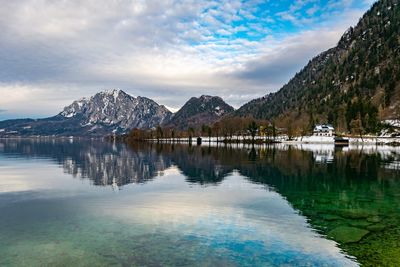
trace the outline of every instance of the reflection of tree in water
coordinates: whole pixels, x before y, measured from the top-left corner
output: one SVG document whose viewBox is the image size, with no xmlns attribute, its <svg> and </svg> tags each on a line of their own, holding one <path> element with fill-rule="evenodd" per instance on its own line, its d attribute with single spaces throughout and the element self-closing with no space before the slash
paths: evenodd
<svg viewBox="0 0 400 267">
<path fill-rule="evenodd" d="M 338 150 L 334 152 L 334 158 L 331 164 L 316 162 L 312 151 L 307 151 L 295 149 L 279 150 L 273 147 L 262 149 L 252 148 L 235 150 L 221 146 L 220 148 L 191 148 L 190 152 L 181 152 L 179 162 L 174 155 L 172 159 L 184 173 L 189 181 L 203 183 L 208 181 L 197 173 L 207 174 L 218 169 L 223 169 L 227 175 L 234 169 L 253 182 L 267 185 L 273 188 L 288 200 L 293 207 L 309 219 L 310 224 L 321 233 L 335 240 L 346 250 L 363 264 L 399 266 L 400 240 L 400 189 L 399 170 L 395 170 L 386 168 L 390 162 L 399 160 L 399 154 L 382 155 L 377 153 L 367 154 L 359 150 L 352 150 L 345 152 Z M 391 247 L 383 251 L 382 247 Z"/>
<path fill-rule="evenodd" d="M 280 150 L 274 147 L 237 149 L 230 147 L 190 147 L 185 145 L 137 144 L 128 148 L 124 145 L 95 141 L 43 141 L 27 140 L 0 140 L 0 152 L 9 155 L 54 159 L 68 173 L 76 177 L 89 178 L 97 185 L 109 185 L 115 182 L 119 185 L 131 183 L 141 183 L 152 179 L 160 172 L 175 164 L 190 183 L 209 184 L 217 184 L 235 170 L 254 183 L 265 184 L 274 189 L 288 200 L 291 205 L 308 219 L 312 227 L 339 242 L 341 246 L 363 263 L 390 265 L 399 266 L 400 254 L 400 177 L 398 169 L 388 168 L 394 162 L 399 162 L 399 154 L 383 154 L 373 153 L 367 154 L 359 150 L 335 151 L 333 159 L 330 163 L 316 161 L 312 151 L 293 149 Z M 386 246 L 391 249 L 381 249 Z"/>
</svg>

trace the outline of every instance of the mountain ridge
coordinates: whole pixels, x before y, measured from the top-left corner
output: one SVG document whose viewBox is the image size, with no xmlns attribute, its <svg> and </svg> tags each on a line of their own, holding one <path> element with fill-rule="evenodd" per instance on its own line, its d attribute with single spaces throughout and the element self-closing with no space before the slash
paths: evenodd
<svg viewBox="0 0 400 267">
<path fill-rule="evenodd" d="M 202 95 L 199 97 L 192 97 L 172 116 L 171 120 L 164 124 L 163 123 L 163 127 L 171 127 L 176 128 L 182 130 L 186 129 L 190 127 L 195 128 L 200 128 L 203 124 L 208 125 L 212 124 L 219 120 L 224 116 L 234 111 L 234 108 L 228 104 L 219 96 Z"/>
<path fill-rule="evenodd" d="M 234 114 L 238 116 L 252 116 L 258 119 L 274 120 L 283 124 L 292 124 L 300 128 L 306 128 L 317 122 L 324 122 L 333 124 L 344 132 L 351 130 L 351 123 L 358 120 L 367 133 L 377 131 L 379 121 L 400 115 L 400 111 L 396 111 L 400 105 L 400 3 L 395 0 L 380 0 L 373 5 L 370 10 L 366 12 L 355 27 L 350 27 L 343 35 L 336 46 L 316 56 L 286 84 L 278 91 L 250 101 L 242 106 Z"/>
</svg>

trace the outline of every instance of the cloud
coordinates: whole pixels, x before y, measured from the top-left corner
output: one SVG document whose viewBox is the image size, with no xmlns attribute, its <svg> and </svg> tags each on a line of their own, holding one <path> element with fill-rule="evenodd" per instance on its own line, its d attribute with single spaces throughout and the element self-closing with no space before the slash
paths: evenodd
<svg viewBox="0 0 400 267">
<path fill-rule="evenodd" d="M 1 113 L 0 118 L 4 119 L 8 118 L 29 117 L 43 117 L 57 114 L 64 106 L 70 102 L 70 99 L 74 99 L 78 94 L 82 94 L 81 89 L 70 86 L 61 87 L 60 85 L 42 84 L 39 86 L 16 83 L 14 84 L 0 83 L 0 91 L 2 95 L 7 97 L 0 97 L 0 101 Z M 53 89 L 57 87 L 57 91 Z"/>
<path fill-rule="evenodd" d="M 316 30 L 304 31 L 295 35 L 291 35 L 281 40 L 270 40 L 268 48 L 261 56 L 247 62 L 243 70 L 236 73 L 238 77 L 248 80 L 250 82 L 269 84 L 280 84 L 284 81 L 287 81 L 311 59 L 321 52 L 333 46 L 337 43 L 339 36 L 344 32 L 340 26 L 338 29 L 332 29 L 320 28 Z"/>
<path fill-rule="evenodd" d="M 264 85 L 265 94 L 278 90 L 283 84 L 288 82 L 291 78 L 307 64 L 307 62 L 320 53 L 330 48 L 335 46 L 344 32 L 350 25 L 354 25 L 357 20 L 362 16 L 363 12 L 360 10 L 351 10 L 336 16 L 339 22 L 333 25 L 327 22 L 310 30 L 303 30 L 293 34 L 288 34 L 280 38 L 267 38 L 260 43 L 260 51 L 256 57 L 247 60 L 242 68 L 232 73 L 235 78 L 242 81 L 247 81 L 243 83 L 255 85 Z"/>
<path fill-rule="evenodd" d="M 356 8 L 344 4 L 329 11 L 328 4 L 319 5 L 313 1 L 296 1 L 293 5 L 279 10 L 300 23 L 299 28 L 288 28 L 275 6 L 282 4 L 255 0 L 242 2 L 238 0 L 230 1 L 171 0 L 167 1 L 146 0 L 94 1 L 71 1 L 21 0 L 3 2 L 0 11 L 0 26 L 2 30 L 0 37 L 0 91 L 9 97 L 0 99 L 0 107 L 6 109 L 1 117 L 36 116 L 53 115 L 73 100 L 107 88 L 119 88 L 132 94 L 146 96 L 175 109 L 181 107 L 190 96 L 205 94 L 219 95 L 237 107 L 251 99 L 277 89 L 285 82 L 314 55 L 334 45 L 346 28 L 356 22 L 366 7 Z M 333 21 L 328 12 L 336 12 L 340 8 L 346 8 Z M 319 19 L 319 23 L 313 26 L 313 21 Z M 321 13 L 318 18 L 313 17 Z"/>
<path fill-rule="evenodd" d="M 313 6 L 306 11 L 307 15 L 312 16 L 317 12 L 318 12 L 319 8 L 317 5 L 315 5 Z"/>
</svg>

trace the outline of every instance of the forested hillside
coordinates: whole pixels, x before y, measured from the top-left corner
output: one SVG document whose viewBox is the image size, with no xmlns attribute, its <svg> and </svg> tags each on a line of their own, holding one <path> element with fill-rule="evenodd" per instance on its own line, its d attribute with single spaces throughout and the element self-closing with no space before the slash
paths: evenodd
<svg viewBox="0 0 400 267">
<path fill-rule="evenodd" d="M 373 133 L 379 131 L 381 121 L 385 119 L 393 119 L 400 118 L 400 0 L 381 0 L 374 4 L 372 8 L 362 17 L 356 27 L 349 28 L 339 41 L 337 46 L 322 53 L 313 59 L 285 85 L 277 92 L 249 102 L 236 111 L 236 115 L 243 116 L 252 116 L 259 119 L 275 120 L 279 124 L 291 124 L 300 129 L 308 128 L 317 122 L 330 123 L 336 126 L 339 131 L 345 132 L 363 129 L 363 131 Z"/>
</svg>

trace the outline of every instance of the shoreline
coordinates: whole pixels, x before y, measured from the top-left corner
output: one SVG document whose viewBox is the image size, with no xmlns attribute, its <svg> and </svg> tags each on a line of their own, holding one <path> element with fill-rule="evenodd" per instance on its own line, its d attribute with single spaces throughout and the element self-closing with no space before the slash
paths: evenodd
<svg viewBox="0 0 400 267">
<path fill-rule="evenodd" d="M 179 138 L 167 138 L 134 140 L 138 142 L 167 143 L 191 143 L 196 146 L 197 142 L 197 138 L 201 138 L 201 144 L 205 145 L 209 143 L 217 144 L 238 144 L 249 145 L 253 144 L 258 145 L 273 145 L 277 144 L 298 145 L 302 145 L 307 144 L 311 145 L 316 144 L 335 145 L 334 137 L 316 136 L 303 136 L 293 137 L 290 141 L 285 135 L 274 138 L 255 137 L 254 140 L 250 137 L 243 138 L 242 136 L 238 137 L 234 136 L 232 138 L 218 137 L 205 137 L 199 136 L 193 137 L 191 141 L 189 137 Z M 362 138 L 359 137 L 343 136 L 349 139 L 349 145 L 345 145 L 343 146 L 356 145 L 365 145 L 388 146 L 396 147 L 400 145 L 400 137 L 374 136 L 366 136 Z M 98 136 L 94 137 L 88 136 L 0 136 L 0 139 L 7 139 L 11 140 L 16 139 L 30 139 L 53 140 L 106 140 L 111 141 L 116 140 L 125 141 L 124 136 L 106 136 L 102 137 Z"/>
<path fill-rule="evenodd" d="M 232 144 L 256 144 L 260 145 L 264 144 L 268 145 L 279 144 L 291 144 L 295 145 L 300 144 L 330 144 L 335 145 L 334 137 L 306 136 L 295 137 L 290 140 L 285 136 L 279 136 L 274 139 L 270 139 L 261 137 L 256 137 L 253 142 L 251 138 L 238 138 L 234 137 L 230 139 L 213 137 L 193 137 L 191 142 L 189 138 L 171 138 L 147 139 L 142 141 L 152 142 L 169 143 L 188 143 L 197 144 L 197 138 L 201 138 L 201 144 L 211 143 Z M 371 145 L 394 146 L 400 146 L 400 137 L 378 137 L 368 136 L 361 138 L 357 137 L 343 136 L 349 139 L 349 145 Z"/>
</svg>

